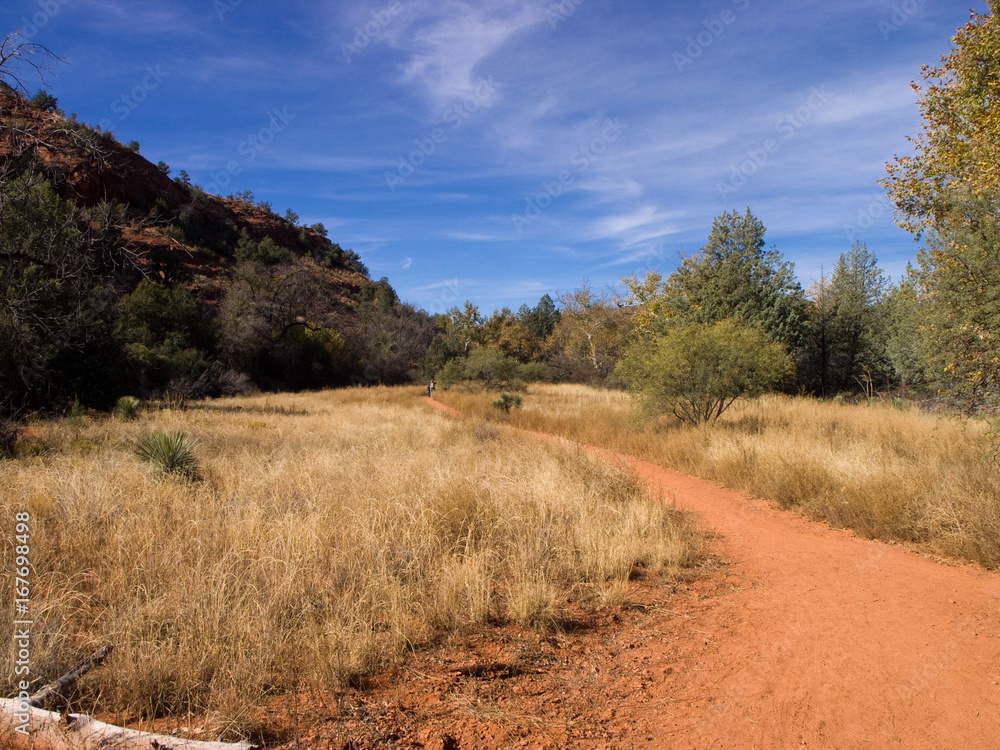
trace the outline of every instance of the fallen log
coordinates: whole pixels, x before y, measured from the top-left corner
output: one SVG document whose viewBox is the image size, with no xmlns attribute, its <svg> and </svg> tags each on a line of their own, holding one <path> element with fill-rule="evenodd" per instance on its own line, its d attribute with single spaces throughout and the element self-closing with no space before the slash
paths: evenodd
<svg viewBox="0 0 1000 750">
<path fill-rule="evenodd" d="M 61 714 L 31 707 L 29 698 L 21 700 L 0 699 L 0 746 L 14 750 L 97 750 L 260 750 L 260 746 L 246 742 L 232 743 L 190 740 L 166 735 L 153 734 L 111 725 L 81 714 Z"/>
<path fill-rule="evenodd" d="M 46 685 L 30 697 L 30 706 L 42 709 L 47 701 L 58 699 L 65 700 L 65 692 L 82 676 L 95 667 L 99 666 L 112 651 L 114 647 L 110 644 L 102 648 L 91 657 L 82 661 L 75 667 L 67 673 L 53 682 Z"/>
</svg>

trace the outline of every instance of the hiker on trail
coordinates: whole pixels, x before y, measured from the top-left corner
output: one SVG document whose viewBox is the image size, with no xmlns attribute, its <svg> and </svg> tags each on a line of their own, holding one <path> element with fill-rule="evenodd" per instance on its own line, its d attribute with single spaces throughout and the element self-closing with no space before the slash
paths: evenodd
<svg viewBox="0 0 1000 750">
<path fill-rule="evenodd" d="M 431 380 L 427 387 L 427 394 L 428 398 L 432 398 L 432 393 L 436 388 L 434 380 Z"/>
</svg>

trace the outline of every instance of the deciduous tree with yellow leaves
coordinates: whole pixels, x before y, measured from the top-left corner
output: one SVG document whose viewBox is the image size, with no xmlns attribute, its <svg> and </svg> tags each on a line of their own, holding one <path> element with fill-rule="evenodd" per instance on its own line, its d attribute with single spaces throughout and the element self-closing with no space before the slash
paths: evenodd
<svg viewBox="0 0 1000 750">
<path fill-rule="evenodd" d="M 952 50 L 942 56 L 940 66 L 923 66 L 924 85 L 913 83 L 923 121 L 923 133 L 910 139 L 914 147 L 913 155 L 895 157 L 887 166 L 888 177 L 882 181 L 897 209 L 897 222 L 926 241 L 913 276 L 918 292 L 920 323 L 929 347 L 925 367 L 928 380 L 972 410 L 997 403 L 1000 391 L 1000 133 L 1000 0 L 989 0 L 989 13 L 972 13 L 969 23 L 955 34 Z"/>
</svg>

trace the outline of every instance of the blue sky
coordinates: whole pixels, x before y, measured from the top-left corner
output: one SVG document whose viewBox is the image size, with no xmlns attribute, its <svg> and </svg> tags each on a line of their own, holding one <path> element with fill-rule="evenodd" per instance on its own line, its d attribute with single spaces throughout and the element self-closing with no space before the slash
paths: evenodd
<svg viewBox="0 0 1000 750">
<path fill-rule="evenodd" d="M 865 241 L 895 278 L 917 249 L 910 236 L 897 228 L 878 181 L 893 153 L 905 153 L 921 122 L 909 83 L 946 51 L 956 29 L 967 22 L 969 4 L 928 0 L 559 0 L 375 0 L 371 2 L 264 2 L 260 0 L 6 0 L 0 12 L 3 29 L 18 28 L 65 59 L 46 81 L 64 111 L 113 131 L 120 142 L 139 141 L 144 157 L 184 170 L 204 189 L 223 194 L 249 190 L 279 213 L 290 207 L 307 223 L 324 222 L 332 240 L 359 253 L 375 278 L 387 276 L 402 298 L 434 313 L 470 299 L 486 312 L 573 290 L 586 281 L 598 292 L 614 288 L 622 277 L 649 268 L 667 272 L 704 243 L 714 215 L 749 208 L 768 228 L 766 239 L 792 261 L 805 287 L 857 239 Z"/>
</svg>

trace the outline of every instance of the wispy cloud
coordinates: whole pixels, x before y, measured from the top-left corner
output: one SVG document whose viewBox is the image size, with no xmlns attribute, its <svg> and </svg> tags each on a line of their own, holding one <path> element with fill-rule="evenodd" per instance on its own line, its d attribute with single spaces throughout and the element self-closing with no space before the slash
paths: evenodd
<svg viewBox="0 0 1000 750">
<path fill-rule="evenodd" d="M 476 89 L 480 63 L 499 51 L 513 34 L 544 20 L 544 10 L 540 4 L 513 0 L 487 0 L 483 2 L 469 2 L 465 0 L 434 1 L 418 5 L 419 11 L 407 13 L 410 24 L 387 35 L 387 40 L 395 47 L 408 53 L 409 57 L 403 66 L 403 80 L 416 86 L 438 105 L 469 95 Z"/>
</svg>

